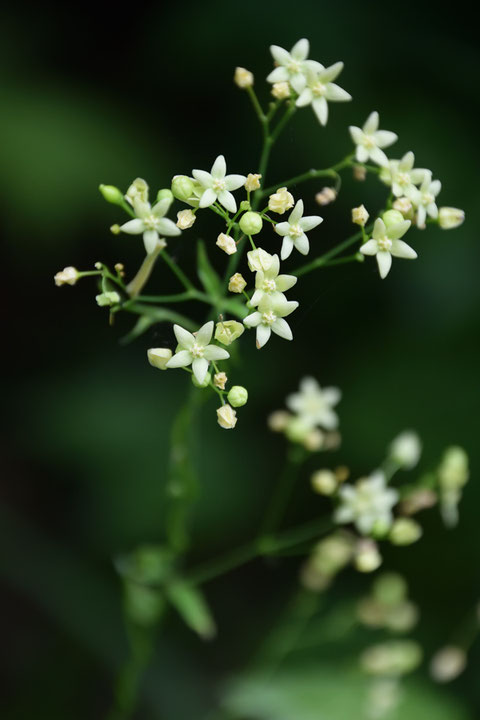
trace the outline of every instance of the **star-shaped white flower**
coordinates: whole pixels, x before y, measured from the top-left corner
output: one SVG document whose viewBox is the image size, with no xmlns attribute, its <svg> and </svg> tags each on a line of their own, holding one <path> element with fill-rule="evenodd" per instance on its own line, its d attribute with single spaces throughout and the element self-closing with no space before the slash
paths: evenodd
<svg viewBox="0 0 480 720">
<path fill-rule="evenodd" d="M 289 275 L 279 275 L 280 263 L 279 257 L 275 253 L 269 268 L 265 270 L 258 270 L 256 274 L 255 283 L 255 291 L 250 301 L 250 305 L 254 307 L 260 304 L 263 298 L 267 297 L 274 298 L 284 298 L 283 294 L 297 283 L 297 277 Z"/>
<path fill-rule="evenodd" d="M 184 367 L 192 365 L 193 374 L 200 385 L 202 384 L 208 371 L 208 366 L 210 361 L 224 360 L 230 357 L 229 353 L 225 350 L 215 345 L 209 345 L 214 329 L 214 321 L 209 321 L 200 328 L 197 333 L 193 334 L 189 332 L 180 326 L 175 324 L 173 328 L 179 347 L 175 355 L 167 362 L 166 367 L 171 368 Z"/>
<path fill-rule="evenodd" d="M 375 222 L 371 239 L 360 247 L 360 252 L 365 255 L 376 256 L 380 274 L 383 280 L 387 276 L 392 264 L 392 256 L 407 259 L 415 259 L 418 255 L 410 246 L 400 239 L 406 232 L 412 223 L 408 220 L 404 221 L 392 226 L 386 227 L 382 219 L 378 218 Z"/>
<path fill-rule="evenodd" d="M 293 47 L 290 52 L 274 44 L 270 48 L 271 53 L 278 66 L 267 76 L 267 81 L 273 84 L 276 83 L 288 82 L 298 95 L 305 88 L 307 80 L 305 75 L 308 70 L 313 71 L 321 70 L 323 66 L 318 62 L 307 59 L 309 51 L 309 41 L 306 39 L 300 39 Z"/>
<path fill-rule="evenodd" d="M 246 181 L 246 176 L 236 174 L 226 175 L 226 162 L 224 156 L 220 155 L 216 159 L 211 169 L 210 173 L 203 170 L 194 169 L 192 173 L 194 177 L 200 184 L 203 190 L 199 202 L 199 207 L 204 208 L 209 207 L 218 200 L 229 212 L 235 213 L 237 210 L 237 205 L 234 197 L 231 192 L 243 186 Z"/>
<path fill-rule="evenodd" d="M 430 173 L 427 173 L 419 189 L 412 186 L 405 191 L 408 197 L 417 210 L 416 215 L 416 222 L 418 227 L 424 229 L 427 215 L 435 220 L 438 216 L 438 208 L 436 204 L 436 197 L 439 193 L 441 189 L 441 183 L 438 179 L 432 181 Z"/>
<path fill-rule="evenodd" d="M 280 337 L 287 340 L 293 340 L 293 335 L 289 325 L 284 319 L 297 308 L 299 303 L 296 301 L 287 301 L 283 296 L 278 297 L 264 297 L 260 303 L 257 311 L 246 317 L 243 321 L 245 326 L 249 328 L 256 327 L 256 344 L 258 349 L 264 346 L 270 338 L 272 331 Z"/>
<path fill-rule="evenodd" d="M 281 250 L 281 259 L 284 260 L 290 256 L 294 246 L 302 255 L 307 255 L 309 251 L 309 241 L 305 233 L 317 227 L 324 220 L 319 216 L 311 216 L 303 217 L 304 207 L 303 200 L 298 200 L 287 221 L 275 225 L 276 232 L 284 238 Z"/>
<path fill-rule="evenodd" d="M 147 254 L 152 253 L 156 248 L 161 236 L 177 236 L 181 234 L 181 230 L 176 225 L 173 221 L 165 217 L 169 209 L 172 202 L 171 198 L 165 198 L 161 200 L 152 207 L 148 202 L 135 198 L 133 201 L 133 207 L 137 217 L 120 226 L 120 230 L 128 234 L 143 234 L 143 240 Z"/>
<path fill-rule="evenodd" d="M 391 185 L 393 194 L 397 197 L 401 197 L 407 194 L 411 187 L 422 183 L 426 176 L 431 172 L 426 169 L 414 168 L 415 157 L 413 152 L 410 151 L 405 154 L 401 160 L 390 160 L 387 166 L 383 167 L 379 178 L 384 181 L 387 185 Z"/>
<path fill-rule="evenodd" d="M 372 112 L 367 119 L 362 128 L 350 125 L 349 130 L 353 140 L 356 145 L 356 160 L 361 163 L 365 163 L 369 158 L 373 161 L 382 166 L 388 166 L 388 158 L 381 148 L 386 148 L 393 144 L 399 137 L 393 132 L 384 130 L 378 130 L 379 120 L 378 112 Z"/>
<path fill-rule="evenodd" d="M 387 487 L 384 474 L 380 471 L 376 471 L 367 478 L 359 480 L 355 486 L 348 484 L 341 486 L 338 492 L 340 503 L 334 515 L 335 522 L 342 524 L 353 522 L 360 533 L 367 535 L 376 527 L 384 532 L 388 531 L 393 522 L 392 509 L 399 499 L 398 491 Z"/>
<path fill-rule="evenodd" d="M 307 85 L 300 94 L 296 102 L 297 107 L 303 107 L 311 104 L 314 111 L 319 121 L 322 125 L 326 125 L 328 118 L 328 101 L 333 102 L 344 102 L 352 99 L 350 94 L 332 81 L 335 80 L 342 70 L 344 65 L 343 62 L 338 62 L 327 68 L 322 67 L 319 71 L 307 70 Z"/>
<path fill-rule="evenodd" d="M 312 427 L 320 427 L 327 430 L 334 430 L 338 425 L 338 417 L 333 408 L 341 399 L 341 392 L 338 388 L 334 387 L 321 388 L 317 381 L 312 377 L 306 377 L 301 380 L 299 392 L 289 395 L 286 400 L 286 405 L 292 412 L 296 413 L 307 426 Z"/>
</svg>

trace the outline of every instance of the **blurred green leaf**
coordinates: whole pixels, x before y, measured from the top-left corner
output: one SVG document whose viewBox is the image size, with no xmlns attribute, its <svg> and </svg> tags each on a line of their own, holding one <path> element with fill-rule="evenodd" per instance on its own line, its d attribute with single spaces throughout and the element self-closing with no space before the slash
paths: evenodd
<svg viewBox="0 0 480 720">
<path fill-rule="evenodd" d="M 198 634 L 203 639 L 211 639 L 216 633 L 216 626 L 203 594 L 198 589 L 183 581 L 178 581 L 171 584 L 167 587 L 167 595 L 169 600 L 176 609 L 188 627 Z"/>
<path fill-rule="evenodd" d="M 221 281 L 217 273 L 211 264 L 208 257 L 204 242 L 199 239 L 197 247 L 198 276 L 206 292 L 215 298 L 221 296 L 222 289 L 221 286 Z"/>
</svg>

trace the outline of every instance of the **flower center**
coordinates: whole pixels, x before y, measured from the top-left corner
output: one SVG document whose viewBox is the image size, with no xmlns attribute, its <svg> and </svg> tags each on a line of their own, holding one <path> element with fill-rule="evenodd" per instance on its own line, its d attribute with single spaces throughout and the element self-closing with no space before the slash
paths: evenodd
<svg viewBox="0 0 480 720">
<path fill-rule="evenodd" d="M 322 84 L 321 82 L 317 82 L 316 84 L 312 86 L 312 92 L 314 96 L 319 97 L 323 96 L 325 94 L 326 90 L 326 85 Z"/>
<path fill-rule="evenodd" d="M 290 73 L 295 74 L 301 71 L 301 63 L 292 59 L 287 66 L 287 70 L 288 69 Z"/>
<path fill-rule="evenodd" d="M 435 198 L 432 194 L 427 192 L 422 194 L 422 204 L 424 205 L 428 205 L 434 202 Z"/>
<path fill-rule="evenodd" d="M 384 251 L 390 251 L 392 247 L 392 243 L 391 239 L 386 236 L 383 236 L 377 240 L 379 250 Z"/>
<path fill-rule="evenodd" d="M 404 172 L 399 172 L 397 180 L 399 185 L 403 186 L 408 185 L 410 184 L 411 180 L 410 181 L 410 176 L 409 174 Z"/>
<path fill-rule="evenodd" d="M 294 238 L 298 238 L 302 236 L 303 235 L 303 231 L 299 224 L 295 224 L 290 226 L 290 228 L 289 235 Z"/>
<path fill-rule="evenodd" d="M 265 279 L 263 283 L 263 290 L 268 293 L 270 292 L 274 292 L 276 289 L 276 285 L 275 280 L 271 279 Z"/>
<path fill-rule="evenodd" d="M 220 192 L 225 190 L 226 189 L 225 180 L 223 179 L 214 179 L 213 182 L 212 186 L 214 191 L 216 192 Z"/>
<path fill-rule="evenodd" d="M 273 324 L 277 318 L 273 311 L 271 311 L 263 313 L 262 318 L 262 323 L 268 326 L 274 325 Z"/>
<path fill-rule="evenodd" d="M 376 147 L 376 143 L 374 138 L 370 135 L 366 135 L 364 138 L 363 144 L 365 148 L 370 149 Z"/>
<path fill-rule="evenodd" d="M 144 218 L 144 225 L 145 225 L 147 229 L 152 230 L 156 229 L 158 221 L 158 220 L 159 219 L 152 214 Z"/>
<path fill-rule="evenodd" d="M 196 358 L 202 358 L 204 354 L 204 347 L 198 344 L 199 343 L 194 343 L 190 351 L 192 356 Z"/>
</svg>

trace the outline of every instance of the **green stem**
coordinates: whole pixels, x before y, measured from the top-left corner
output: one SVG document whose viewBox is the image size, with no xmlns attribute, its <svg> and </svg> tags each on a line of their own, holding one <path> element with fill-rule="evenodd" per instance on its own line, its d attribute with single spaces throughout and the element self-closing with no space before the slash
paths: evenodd
<svg viewBox="0 0 480 720">
<path fill-rule="evenodd" d="M 330 259 L 336 256 L 362 238 L 362 232 L 359 231 L 323 255 L 304 265 L 293 271 L 293 274 L 299 277 L 327 264 Z"/>
<path fill-rule="evenodd" d="M 246 87 L 246 89 L 253 106 L 256 114 L 263 127 L 267 121 L 267 119 L 261 107 L 254 89 L 252 86 Z"/>
<path fill-rule="evenodd" d="M 162 250 L 160 254 L 163 259 L 185 288 L 187 290 L 195 291 L 195 287 L 189 279 L 183 272 L 166 250 Z"/>
<path fill-rule="evenodd" d="M 273 192 L 275 192 L 278 187 L 286 187 L 298 184 L 310 180 L 321 177 L 328 177 L 337 178 L 340 170 L 352 165 L 353 156 L 349 155 L 341 161 L 330 168 L 322 169 L 317 170 L 313 168 L 299 175 L 293 177 L 287 180 L 265 189 L 260 192 L 261 197 L 265 197 Z"/>
<path fill-rule="evenodd" d="M 305 453 L 302 447 L 292 444 L 288 447 L 287 456 L 287 461 L 279 480 L 275 488 L 264 518 L 261 531 L 261 536 L 264 537 L 269 535 L 278 527 L 282 520 L 298 474 L 299 467 L 305 457 Z"/>
<path fill-rule="evenodd" d="M 127 292 L 131 298 L 137 297 L 147 282 L 153 269 L 158 256 L 161 251 L 161 247 L 157 247 L 152 253 L 146 255 L 137 273 L 127 286 Z"/>
<path fill-rule="evenodd" d="M 198 300 L 207 304 L 213 304 L 214 302 L 209 296 L 204 293 L 197 291 L 186 291 L 182 293 L 167 295 L 154 295 L 150 296 L 140 295 L 136 298 L 139 302 L 154 303 L 168 303 L 183 302 L 191 300 Z"/>
</svg>

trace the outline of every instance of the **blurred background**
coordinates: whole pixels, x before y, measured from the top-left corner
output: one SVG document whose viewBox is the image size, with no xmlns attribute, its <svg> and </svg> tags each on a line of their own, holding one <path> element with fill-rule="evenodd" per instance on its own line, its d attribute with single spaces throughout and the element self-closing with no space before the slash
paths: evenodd
<svg viewBox="0 0 480 720">
<path fill-rule="evenodd" d="M 327 167 L 352 151 L 347 126 L 361 125 L 374 108 L 381 113 L 381 126 L 398 132 L 395 156 L 414 149 L 419 167 L 430 167 L 443 184 L 439 204 L 464 208 L 468 219 L 459 230 L 447 232 L 434 227 L 412 239 L 420 258 L 412 263 L 395 261 L 387 281 L 380 282 L 374 262 L 317 271 L 301 281 L 302 303 L 293 320 L 294 344 L 275 339 L 260 354 L 247 342 L 235 376 L 251 391 L 235 432 L 226 433 L 216 425 L 214 398 L 203 405 L 196 460 L 204 489 L 195 513 L 192 561 L 204 559 L 252 537 L 283 463 L 284 441 L 267 430 L 265 420 L 306 373 L 343 389 L 340 416 L 343 446 L 328 462 L 349 464 L 355 476 L 375 469 L 393 435 L 406 428 L 416 428 L 424 442 L 423 468 L 433 468 L 447 443 L 462 444 L 471 456 L 472 479 L 465 492 L 459 528 L 446 532 L 434 511 L 425 519 L 425 537 L 411 548 L 389 550 L 387 565 L 405 574 L 423 617 L 418 634 L 427 656 L 450 639 L 478 601 L 478 460 L 480 260 L 476 215 L 478 200 L 478 75 L 480 68 L 476 27 L 461 1 L 448 9 L 406 0 L 397 9 L 378 2 L 237 2 L 184 3 L 138 2 L 123 12 L 113 4 L 13 4 L 3 10 L 0 34 L 0 196 L 4 275 L 2 286 L 5 432 L 2 439 L 0 529 L 2 684 L 1 716 L 3 720 L 104 718 L 110 705 L 113 679 L 128 653 L 121 613 L 120 584 L 111 559 L 140 543 L 162 541 L 165 479 L 171 423 L 189 388 L 183 373 L 160 374 L 146 364 L 145 349 L 171 342 L 171 327 L 159 324 L 131 345 L 118 345 L 135 318 L 121 317 L 109 328 L 107 312 L 95 305 L 95 283 L 84 280 L 76 287 L 54 288 L 53 275 L 68 264 L 88 270 L 95 261 L 122 262 L 132 274 L 142 259 L 141 243 L 127 236 L 111 236 L 109 226 L 124 219 L 96 190 L 100 181 L 126 189 L 135 176 L 145 177 L 153 189 L 169 186 L 171 176 L 209 167 L 217 154 L 224 153 L 231 172 L 256 172 L 261 136 L 247 98 L 231 81 L 236 64 L 252 69 L 261 101 L 269 101 L 265 77 L 271 69 L 270 43 L 289 48 L 304 35 L 311 40 L 311 57 L 325 63 L 346 62 L 339 83 L 353 95 L 353 103 L 332 105 L 327 129 L 320 129 L 310 110 L 301 111 L 279 142 L 269 172 L 269 185 L 311 167 Z M 220 630 L 217 640 L 205 646 L 172 617 L 160 640 L 145 682 L 136 718 L 201 720 L 215 706 L 224 683 L 241 669 L 285 605 L 297 576 L 298 558 L 272 563 L 257 562 L 205 586 Z M 292 708 L 291 720 L 354 717 L 358 677 L 334 672 L 334 663 L 354 662 L 356 646 L 321 643 L 322 618 L 319 614 L 319 645 L 297 659 L 308 663 L 318 694 L 319 707 Z M 467 671 L 447 688 L 433 689 L 425 666 L 414 677 L 409 718 L 472 718 L 480 716 L 479 647 L 473 646 Z M 363 202 L 369 209 L 377 207 L 383 194 L 374 180 L 356 184 L 346 175 L 339 201 L 320 212 L 326 220 L 312 241 L 326 249 L 351 233 L 350 208 Z M 293 524 L 328 508 L 308 488 L 313 462 L 304 470 L 286 521 Z M 365 591 L 369 581 L 346 573 L 326 602 L 328 609 Z M 193 276 L 194 256 L 190 235 L 170 245 L 179 263 Z M 174 281 L 159 266 L 150 292 L 176 292 Z M 280 710 L 243 711 L 248 718 L 283 720 Z M 321 182 L 301 188 L 311 215 Z M 219 230 L 205 221 L 199 232 L 211 243 Z M 292 683 L 305 700 L 304 685 Z"/>
</svg>

